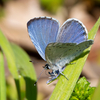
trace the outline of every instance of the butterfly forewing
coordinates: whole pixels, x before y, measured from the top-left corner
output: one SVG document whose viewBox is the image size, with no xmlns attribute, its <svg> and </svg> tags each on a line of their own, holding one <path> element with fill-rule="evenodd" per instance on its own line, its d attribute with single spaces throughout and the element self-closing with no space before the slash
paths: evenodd
<svg viewBox="0 0 100 100">
<path fill-rule="evenodd" d="M 66 21 L 64 23 L 61 27 L 59 31 L 58 36 L 56 42 L 67 43 L 79 43 L 83 42 L 87 40 L 87 31 L 85 27 L 82 23 L 82 22 L 79 21 L 79 20 L 72 18 L 73 19 L 69 19 Z"/>
<path fill-rule="evenodd" d="M 79 56 L 83 51 L 91 45 L 93 44 L 93 41 L 92 40 L 88 40 L 88 41 L 83 42 L 79 44 L 73 43 L 52 43 L 48 44 L 48 45 L 46 49 L 46 53 L 45 51 L 46 55 L 45 53 L 46 59 L 47 61 L 50 65 L 55 64 L 58 66 L 62 67 L 66 64 L 67 64 L 73 60 L 74 58 L 75 60 L 75 57 Z"/>
<path fill-rule="evenodd" d="M 59 28 L 59 24 L 57 20 L 52 18 L 46 17 L 36 17 L 38 18 L 31 19 L 27 24 L 29 35 L 31 39 L 31 40 L 39 53 L 44 60 L 45 60 L 45 49 L 48 44 L 54 42 L 56 42 L 56 38 L 58 33 Z"/>
</svg>

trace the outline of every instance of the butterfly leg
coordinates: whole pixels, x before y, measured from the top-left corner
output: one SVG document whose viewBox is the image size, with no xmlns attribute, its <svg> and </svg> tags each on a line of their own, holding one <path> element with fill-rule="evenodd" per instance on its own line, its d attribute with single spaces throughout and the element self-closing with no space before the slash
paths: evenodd
<svg viewBox="0 0 100 100">
<path fill-rule="evenodd" d="M 47 84 L 56 79 L 60 74 L 60 72 L 57 76 L 53 77 L 51 78 L 53 79 L 51 79 L 46 82 Z"/>
<path fill-rule="evenodd" d="M 69 80 L 61 71 L 60 74 L 64 76 L 67 80 Z"/>
<path fill-rule="evenodd" d="M 60 74 L 64 76 L 68 81 L 69 79 L 61 72 L 63 72 L 66 66 L 62 67 L 59 71 Z"/>
<path fill-rule="evenodd" d="M 60 74 L 64 76 L 67 80 L 69 80 L 62 72 L 65 68 L 64 66 L 64 69 L 63 69 L 59 71 L 60 70 L 55 71 L 55 73 L 53 72 L 50 73 L 49 71 L 49 73 L 51 77 L 51 79 L 47 81 L 47 84 L 50 83 L 50 82 L 56 80 L 54 79 L 58 79 L 57 78 Z M 57 75 L 56 76 L 56 74 L 57 74 Z"/>
<path fill-rule="evenodd" d="M 49 71 L 48 73 L 50 74 L 51 78 L 56 76 L 52 70 L 51 74 Z"/>
</svg>

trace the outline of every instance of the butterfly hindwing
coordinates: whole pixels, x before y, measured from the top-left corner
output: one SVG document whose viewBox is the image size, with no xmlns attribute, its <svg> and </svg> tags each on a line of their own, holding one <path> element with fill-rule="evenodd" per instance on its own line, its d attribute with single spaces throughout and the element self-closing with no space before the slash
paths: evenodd
<svg viewBox="0 0 100 100">
<path fill-rule="evenodd" d="M 45 53 L 46 59 L 47 61 L 50 65 L 55 64 L 58 66 L 63 67 L 64 65 L 69 63 L 70 62 L 74 59 L 75 59 L 75 57 L 79 56 L 83 51 L 91 45 L 93 44 L 93 41 L 92 40 L 88 40 L 88 41 L 83 42 L 79 44 L 73 43 L 54 43 L 48 44 L 47 48 L 46 49 L 46 55 Z"/>
</svg>

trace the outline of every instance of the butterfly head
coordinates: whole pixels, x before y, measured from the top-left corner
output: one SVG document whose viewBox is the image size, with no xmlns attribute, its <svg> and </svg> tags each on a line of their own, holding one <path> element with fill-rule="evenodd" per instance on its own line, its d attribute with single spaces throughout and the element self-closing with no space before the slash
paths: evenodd
<svg viewBox="0 0 100 100">
<path fill-rule="evenodd" d="M 42 67 L 45 69 L 50 69 L 50 65 L 49 64 L 44 64 L 46 65 Z"/>
</svg>

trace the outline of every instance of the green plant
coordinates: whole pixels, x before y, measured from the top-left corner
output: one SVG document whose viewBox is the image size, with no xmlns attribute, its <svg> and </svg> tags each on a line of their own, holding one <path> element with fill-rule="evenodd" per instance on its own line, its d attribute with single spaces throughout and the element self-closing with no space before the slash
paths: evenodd
<svg viewBox="0 0 100 100">
<path fill-rule="evenodd" d="M 16 86 L 18 97 L 19 98 L 14 98 L 14 100 L 21 100 L 22 96 L 21 98 L 21 89 L 20 84 L 21 86 L 20 81 L 20 75 L 24 78 L 26 87 L 26 94 L 24 98 L 26 98 L 26 100 L 31 100 L 33 98 L 36 100 L 37 96 L 37 89 L 35 85 L 34 87 L 34 83 L 36 80 L 36 76 L 32 63 L 28 62 L 30 61 L 30 59 L 26 52 L 23 50 L 18 46 L 14 44 L 10 43 L 9 42 L 0 30 L 0 45 L 3 52 L 3 54 L 2 54 L 1 52 L 0 54 L 0 58 L 1 56 L 0 63 L 0 70 L 1 68 L 0 73 L 0 98 L 3 98 L 0 100 L 6 100 L 6 91 L 4 91 L 6 87 L 6 84 L 3 83 L 5 83 L 4 66 L 3 55 L 4 54 L 6 57 L 7 62 L 8 66 L 8 68 L 14 79 Z M 5 92 L 2 92 L 3 91 Z"/>
<path fill-rule="evenodd" d="M 90 87 L 89 85 L 91 84 L 85 79 L 87 78 L 83 77 L 81 78 L 80 78 L 78 82 L 76 84 L 73 92 L 70 98 L 70 100 L 91 100 L 91 96 L 93 93 L 95 89 L 95 87 Z"/>
<path fill-rule="evenodd" d="M 23 98 L 26 100 L 36 100 L 37 98 L 37 87 L 33 85 L 36 80 L 36 75 L 34 69 L 32 65 L 33 64 L 29 62 L 30 60 L 29 56 L 28 56 L 24 50 L 23 50 L 18 46 L 14 44 L 10 43 L 9 42 L 5 37 L 1 31 L 0 32 L 0 44 L 1 48 L 0 55 L 0 100 L 6 100 L 6 82 L 5 77 L 4 64 L 4 60 L 3 55 L 5 55 L 7 61 L 8 67 L 9 70 L 12 75 L 16 86 L 17 96 L 16 98 L 13 98 L 13 100 L 23 100 Z M 85 62 L 91 47 L 87 49 L 79 56 L 80 57 L 76 59 L 71 63 L 75 63 L 76 64 L 71 64 L 67 65 L 66 69 L 64 70 L 64 74 L 68 77 L 69 81 L 65 78 L 66 77 L 61 76 L 50 98 L 50 100 L 68 100 L 73 96 L 73 93 L 72 93 L 76 84 L 76 88 L 77 87 L 76 83 L 79 77 L 82 70 L 83 66 Z M 99 27 L 100 23 L 100 17 L 94 26 L 89 33 L 88 36 L 89 39 L 94 39 L 96 33 Z M 25 82 L 25 86 L 26 88 L 24 97 L 22 95 L 21 86 L 22 86 L 20 78 L 20 76 L 23 77 L 23 78 Z M 70 95 L 72 94 L 72 96 Z"/>
</svg>

